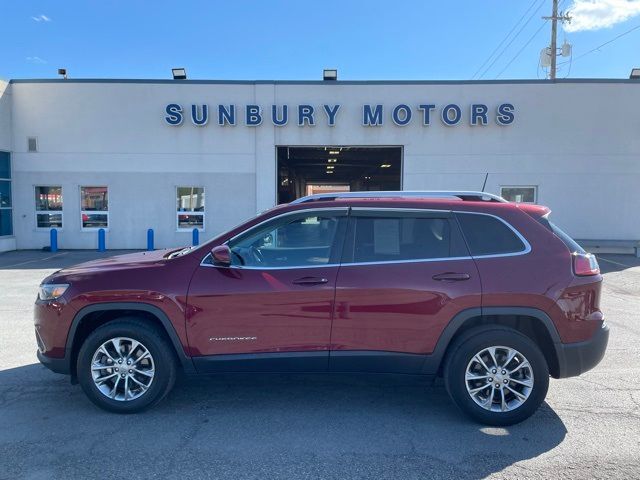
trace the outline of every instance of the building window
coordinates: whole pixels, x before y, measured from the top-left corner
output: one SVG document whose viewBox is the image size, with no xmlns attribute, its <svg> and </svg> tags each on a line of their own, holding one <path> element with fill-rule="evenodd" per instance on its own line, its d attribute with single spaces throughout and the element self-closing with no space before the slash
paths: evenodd
<svg viewBox="0 0 640 480">
<path fill-rule="evenodd" d="M 104 186 L 84 186 L 80 187 L 81 193 L 81 221 L 82 229 L 109 228 L 108 196 L 108 187 Z"/>
<path fill-rule="evenodd" d="M 205 191 L 203 187 L 177 187 L 176 192 L 177 218 L 177 230 L 192 230 L 196 228 L 200 230 L 204 230 L 205 211 Z"/>
<path fill-rule="evenodd" d="M 36 222 L 37 228 L 62 228 L 63 224 L 62 217 L 63 203 L 61 186 L 36 186 L 35 189 Z"/>
<path fill-rule="evenodd" d="M 12 220 L 12 206 L 11 183 L 11 171 L 10 156 L 8 152 L 0 152 L 0 236 L 9 236 L 13 235 Z"/>
<path fill-rule="evenodd" d="M 508 201 L 512 202 L 523 203 L 537 203 L 537 186 L 501 186 L 501 196 Z"/>
</svg>

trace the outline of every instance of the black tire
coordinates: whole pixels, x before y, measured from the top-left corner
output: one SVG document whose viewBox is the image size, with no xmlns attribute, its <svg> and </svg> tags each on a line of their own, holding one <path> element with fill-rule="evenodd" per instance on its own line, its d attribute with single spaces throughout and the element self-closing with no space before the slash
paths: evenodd
<svg viewBox="0 0 640 480">
<path fill-rule="evenodd" d="M 169 393 L 175 382 L 177 371 L 175 354 L 173 348 L 162 333 L 148 323 L 135 317 L 125 317 L 110 322 L 98 328 L 87 337 L 80 348 L 77 360 L 77 374 L 79 383 L 87 396 L 94 404 L 108 411 L 118 413 L 136 413 L 152 407 L 158 403 Z M 109 398 L 99 390 L 94 381 L 91 370 L 93 356 L 103 343 L 115 337 L 127 337 L 142 343 L 152 356 L 154 365 L 154 375 L 148 389 L 137 398 L 125 401 Z"/>
<path fill-rule="evenodd" d="M 530 417 L 538 408 L 545 399 L 549 383 L 549 372 L 547 363 L 543 354 L 537 345 L 528 337 L 513 329 L 499 326 L 485 326 L 472 329 L 465 333 L 450 346 L 445 364 L 444 373 L 445 386 L 451 398 L 458 408 L 477 422 L 493 426 L 506 426 L 516 424 Z M 534 382 L 528 397 L 521 405 L 509 411 L 491 411 L 484 408 L 474 401 L 467 389 L 465 377 L 467 368 L 473 357 L 484 349 L 493 346 L 500 346 L 512 348 L 524 355 L 531 366 Z"/>
</svg>

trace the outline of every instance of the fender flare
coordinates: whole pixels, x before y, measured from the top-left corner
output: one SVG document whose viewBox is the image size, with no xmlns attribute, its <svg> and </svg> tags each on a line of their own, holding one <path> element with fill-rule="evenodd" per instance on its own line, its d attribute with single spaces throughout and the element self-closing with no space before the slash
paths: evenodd
<svg viewBox="0 0 640 480">
<path fill-rule="evenodd" d="M 143 311 L 152 315 L 160 321 L 172 344 L 179 360 L 185 373 L 190 374 L 196 373 L 191 357 L 187 356 L 181 341 L 176 332 L 175 328 L 166 314 L 159 307 L 149 304 L 141 302 L 103 302 L 86 306 L 79 310 L 74 317 L 68 334 L 65 349 L 65 358 L 68 360 L 70 372 L 73 370 L 71 365 L 73 344 L 76 336 L 77 329 L 87 315 L 91 313 L 118 310 L 126 310 Z"/>
<path fill-rule="evenodd" d="M 445 328 L 440 336 L 432 354 L 428 355 L 422 369 L 423 374 L 433 375 L 437 374 L 445 357 L 448 348 L 453 338 L 466 323 L 473 318 L 498 315 L 510 315 L 527 316 L 535 318 L 541 321 L 549 334 L 553 344 L 553 349 L 559 363 L 563 361 L 563 357 L 560 349 L 561 339 L 555 325 L 549 316 L 543 311 L 539 309 L 531 307 L 499 306 L 501 307 L 477 307 L 464 310 L 455 315 Z"/>
</svg>

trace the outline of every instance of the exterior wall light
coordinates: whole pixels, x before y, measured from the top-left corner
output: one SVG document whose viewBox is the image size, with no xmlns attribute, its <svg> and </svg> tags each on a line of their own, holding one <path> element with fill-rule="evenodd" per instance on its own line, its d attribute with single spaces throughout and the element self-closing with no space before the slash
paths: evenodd
<svg viewBox="0 0 640 480">
<path fill-rule="evenodd" d="M 323 70 L 323 80 L 326 81 L 337 81 L 337 69 L 327 69 Z"/>
<path fill-rule="evenodd" d="M 173 68 L 172 71 L 173 79 L 176 80 L 186 80 L 187 78 L 186 69 L 184 68 Z"/>
</svg>

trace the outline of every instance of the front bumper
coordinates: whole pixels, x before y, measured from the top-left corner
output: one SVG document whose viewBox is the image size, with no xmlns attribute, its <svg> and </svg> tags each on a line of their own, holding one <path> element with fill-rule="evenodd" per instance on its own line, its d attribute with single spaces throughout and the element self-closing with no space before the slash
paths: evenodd
<svg viewBox="0 0 640 480">
<path fill-rule="evenodd" d="M 591 339 L 582 342 L 570 343 L 562 343 L 556 344 L 556 350 L 558 358 L 559 373 L 558 378 L 564 378 L 577 376 L 595 367 L 601 361 L 604 356 L 608 342 L 609 336 L 609 327 L 603 322 L 602 327 L 595 332 Z"/>
<path fill-rule="evenodd" d="M 37 358 L 42 364 L 53 372 L 67 375 L 71 373 L 70 368 L 70 361 L 66 358 L 53 358 L 46 355 L 39 351 L 37 351 Z"/>
</svg>

